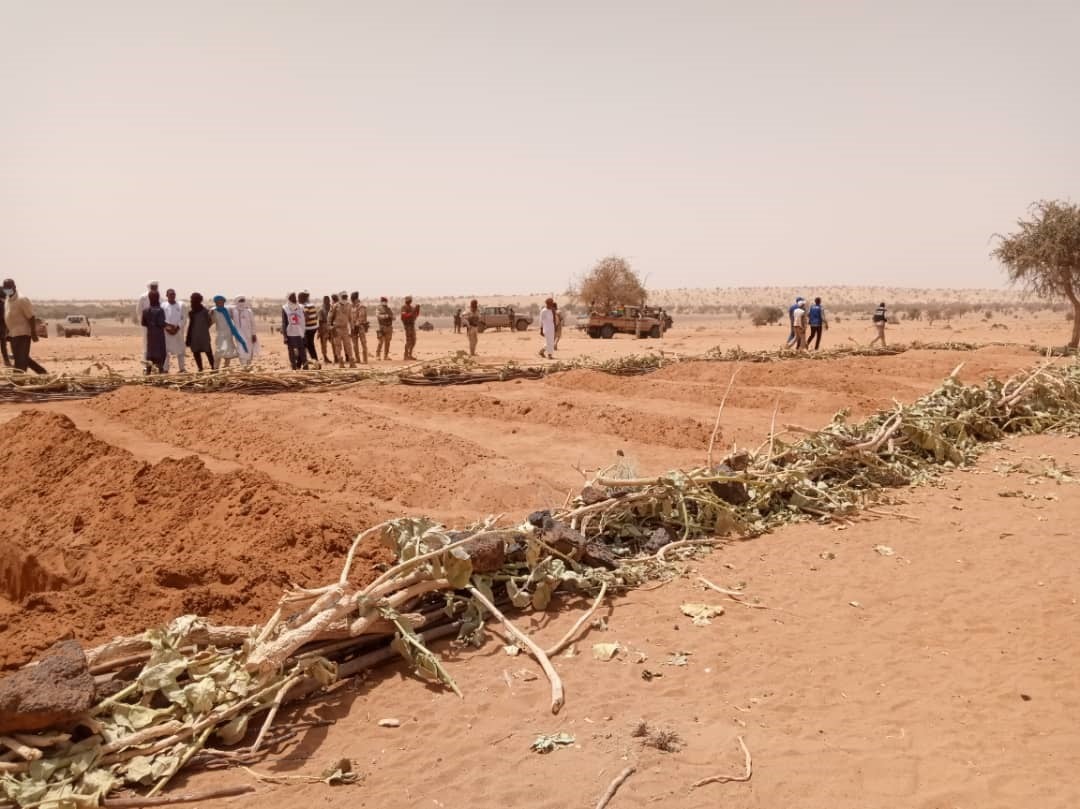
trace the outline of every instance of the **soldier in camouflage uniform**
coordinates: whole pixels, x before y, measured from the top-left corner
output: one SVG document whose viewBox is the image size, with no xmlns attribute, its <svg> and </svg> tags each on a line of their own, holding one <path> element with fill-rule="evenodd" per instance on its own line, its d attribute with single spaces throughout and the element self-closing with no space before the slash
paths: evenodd
<svg viewBox="0 0 1080 809">
<path fill-rule="evenodd" d="M 366 337 L 368 326 L 368 317 L 367 308 L 359 299 L 359 292 L 353 291 L 350 297 L 350 304 L 352 320 L 352 328 L 351 337 L 353 354 L 356 359 L 364 364 L 368 364 L 368 351 Z"/>
<path fill-rule="evenodd" d="M 386 297 L 381 297 L 376 312 L 378 341 L 376 355 L 376 359 L 389 359 L 389 351 L 392 338 L 394 317 L 393 312 L 390 308 Z"/>
<path fill-rule="evenodd" d="M 420 307 L 412 303 L 412 296 L 406 296 L 400 315 L 405 334 L 404 361 L 416 360 L 413 354 L 416 342 L 416 322 L 420 313 Z"/>
<path fill-rule="evenodd" d="M 470 356 L 475 356 L 478 340 L 479 328 L 481 321 L 481 315 L 478 306 L 478 301 L 474 299 L 470 303 L 469 307 L 462 316 L 462 320 L 466 328 Z"/>
<path fill-rule="evenodd" d="M 337 301 L 333 305 L 329 319 L 329 324 L 331 329 L 335 359 L 339 367 L 344 367 L 344 363 L 347 359 L 350 368 L 356 368 L 355 358 L 350 337 L 352 326 L 351 308 L 347 292 L 343 292 L 336 296 Z"/>
</svg>

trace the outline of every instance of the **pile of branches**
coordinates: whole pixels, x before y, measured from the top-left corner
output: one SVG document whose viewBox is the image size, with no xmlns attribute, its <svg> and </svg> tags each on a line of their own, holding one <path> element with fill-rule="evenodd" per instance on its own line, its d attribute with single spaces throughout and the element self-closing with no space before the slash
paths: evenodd
<svg viewBox="0 0 1080 809">
<path fill-rule="evenodd" d="M 379 524 L 356 537 L 336 582 L 316 588 L 292 587 L 263 626 L 215 628 L 190 615 L 163 629 L 117 640 L 87 653 L 91 669 L 103 683 L 104 697 L 76 726 L 18 739 L 0 759 L 0 805 L 52 808 L 98 806 L 113 789 L 146 787 L 155 796 L 186 766 L 246 764 L 291 732 L 274 724 L 282 704 L 332 686 L 394 656 L 403 657 L 417 674 L 462 694 L 428 643 L 451 634 L 464 646 L 483 643 L 486 619 L 494 617 L 511 643 L 534 656 L 550 681 L 550 708 L 556 714 L 564 703 L 564 688 L 549 659 L 578 634 L 606 593 L 679 573 L 678 560 L 706 545 L 751 537 L 797 519 L 849 520 L 891 487 L 916 484 L 948 468 L 972 462 L 982 446 L 1010 434 L 1052 431 L 1080 434 L 1080 365 L 1056 366 L 1049 363 L 1002 383 L 991 379 L 983 386 L 963 385 L 955 372 L 934 392 L 853 425 L 841 412 L 821 431 L 785 424 L 752 452 L 733 450 L 717 464 L 709 457 L 704 467 L 641 479 L 626 465 L 599 470 L 581 492 L 561 508 L 533 513 L 521 525 L 503 529 L 490 522 L 459 532 L 423 519 L 401 519 Z M 593 606 L 558 644 L 543 650 L 507 618 L 501 608 L 545 610 L 558 590 L 594 597 Z M 350 572 L 357 549 L 378 540 L 395 549 L 398 562 L 365 586 L 354 584 Z"/>
<path fill-rule="evenodd" d="M 123 375 L 102 364 L 97 364 L 78 374 L 29 375 L 10 371 L 0 374 L 0 401 L 31 402 L 90 398 L 127 385 L 155 387 L 194 393 L 235 393 L 253 395 L 342 389 L 361 384 L 404 384 L 416 386 L 438 386 L 488 383 L 525 379 L 537 380 L 552 374 L 582 369 L 622 376 L 643 375 L 676 363 L 713 361 L 759 363 L 798 359 L 826 360 L 855 356 L 893 356 L 912 350 L 972 351 L 991 345 L 1006 345 L 1001 343 L 914 343 L 884 348 L 846 346 L 815 352 L 780 350 L 746 351 L 738 347 L 727 349 L 716 347 L 698 356 L 683 356 L 662 351 L 603 360 L 584 357 L 536 366 L 525 366 L 512 362 L 501 365 L 484 365 L 462 352 L 432 361 L 421 362 L 398 369 L 360 368 L 270 372 L 239 367 L 214 371 L 169 375 Z"/>
</svg>

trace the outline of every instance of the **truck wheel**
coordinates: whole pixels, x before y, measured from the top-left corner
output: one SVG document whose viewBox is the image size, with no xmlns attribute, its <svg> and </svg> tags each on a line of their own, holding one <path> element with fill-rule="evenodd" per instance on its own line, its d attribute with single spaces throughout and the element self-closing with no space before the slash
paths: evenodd
<svg viewBox="0 0 1080 809">
<path fill-rule="evenodd" d="M 611 339 L 614 335 L 615 331 L 613 326 L 610 324 L 606 324 L 601 327 L 600 332 L 601 338 L 606 339 Z"/>
<path fill-rule="evenodd" d="M 661 338 L 661 330 L 659 325 L 654 325 L 649 332 L 648 336 L 652 338 Z"/>
<path fill-rule="evenodd" d="M 593 339 L 599 339 L 601 335 L 599 329 L 595 327 L 588 327 L 587 332 L 588 336 Z"/>
<path fill-rule="evenodd" d="M 518 319 L 516 322 L 516 329 L 519 331 L 526 331 L 529 325 L 529 321 L 525 319 Z"/>
<path fill-rule="evenodd" d="M 640 331 L 637 335 L 638 339 L 644 339 L 648 338 L 650 332 L 646 331 Z"/>
</svg>

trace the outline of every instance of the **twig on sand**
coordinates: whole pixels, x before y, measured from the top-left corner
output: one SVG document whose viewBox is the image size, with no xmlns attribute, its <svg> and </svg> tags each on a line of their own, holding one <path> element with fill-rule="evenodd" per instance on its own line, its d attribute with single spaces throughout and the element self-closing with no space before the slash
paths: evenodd
<svg viewBox="0 0 1080 809">
<path fill-rule="evenodd" d="M 743 737 L 739 736 L 738 741 L 744 753 L 745 761 L 745 773 L 741 775 L 717 775 L 706 778 L 693 783 L 693 789 L 706 785 L 714 783 L 745 782 L 749 781 L 752 776 L 752 758 L 750 752 L 744 742 Z"/>
<path fill-rule="evenodd" d="M 164 797 L 143 797 L 108 799 L 102 804 L 105 809 L 140 809 L 146 807 L 166 806 L 183 803 L 202 802 L 222 798 L 233 797 L 254 791 L 255 787 L 251 785 L 241 785 L 191 794 L 181 794 Z"/>
<path fill-rule="evenodd" d="M 559 676 L 546 653 L 527 636 L 516 627 L 474 586 L 469 586 L 469 591 L 475 599 L 497 619 L 501 622 L 507 632 L 530 651 L 540 664 L 551 684 L 551 709 L 553 714 L 558 714 L 565 701 L 563 684 Z"/>
<path fill-rule="evenodd" d="M 571 628 L 558 642 L 544 652 L 550 657 L 555 656 L 567 646 L 596 611 L 605 596 L 607 589 L 607 582 L 602 582 L 600 591 L 591 607 L 579 618 Z"/>
<path fill-rule="evenodd" d="M 778 394 L 773 412 L 769 435 L 768 450 L 768 456 L 763 468 L 767 470 L 771 463 L 773 457 L 776 432 L 776 421 L 781 399 L 781 394 Z"/>
<path fill-rule="evenodd" d="M 727 399 L 733 387 L 737 375 L 741 367 L 737 365 L 734 369 L 731 375 L 728 386 L 721 400 L 713 429 L 710 438 L 707 451 L 707 466 L 710 470 L 713 468 L 712 453 L 716 437 L 719 430 L 721 416 Z"/>
<path fill-rule="evenodd" d="M 596 805 L 595 809 L 604 809 L 613 797 L 622 784 L 636 771 L 635 767 L 631 765 L 622 770 L 612 781 L 605 792 Z"/>
<path fill-rule="evenodd" d="M 702 577 L 697 579 L 708 588 L 725 595 L 746 607 L 756 609 L 774 609 L 766 605 L 753 603 L 743 600 L 743 594 L 737 591 L 731 590 L 721 587 Z"/>
<path fill-rule="evenodd" d="M 665 545 L 659 550 L 655 556 L 656 560 L 663 563 L 667 563 L 667 553 L 673 550 L 686 547 L 699 546 L 711 546 L 730 542 L 731 540 L 727 538 L 712 538 L 710 539 L 700 539 L 680 540 Z"/>
</svg>

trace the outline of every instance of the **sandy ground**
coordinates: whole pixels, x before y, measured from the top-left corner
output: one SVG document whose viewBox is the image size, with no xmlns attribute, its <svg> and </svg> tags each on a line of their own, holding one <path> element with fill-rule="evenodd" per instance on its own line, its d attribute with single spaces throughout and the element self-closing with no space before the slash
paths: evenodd
<svg viewBox="0 0 1080 809">
<path fill-rule="evenodd" d="M 1039 436 L 991 449 L 975 470 L 953 473 L 937 487 L 897 492 L 899 517 L 876 518 L 845 529 L 808 523 L 729 547 L 703 560 L 683 579 L 610 602 L 606 630 L 592 630 L 572 657 L 558 659 L 569 701 L 558 718 L 548 714 L 545 682 L 530 659 L 507 657 L 494 639 L 478 652 L 445 656 L 466 700 L 432 689 L 392 668 L 294 714 L 335 720 L 277 751 L 257 769 L 287 775 L 316 773 L 336 757 L 354 758 L 366 779 L 357 787 L 278 785 L 220 805 L 286 807 L 304 803 L 346 807 L 592 806 L 612 777 L 630 762 L 639 768 L 610 806 L 919 807 L 1075 806 L 1080 798 L 1076 619 L 1080 573 L 1067 560 L 1080 508 L 1080 488 L 1042 476 L 1049 465 L 1080 467 L 1077 441 Z M 249 620 L 271 605 L 285 578 L 322 584 L 349 532 L 388 515 L 427 513 L 455 524 L 557 504 L 583 480 L 579 470 L 607 465 L 621 449 L 644 474 L 700 463 L 732 364 L 681 364 L 635 379 L 581 370 L 536 381 L 454 388 L 356 387 L 347 391 L 255 397 L 125 389 L 92 400 L 0 408 L 6 436 L 0 459 L 0 494 L 8 509 L 0 533 L 0 643 L 5 665 L 15 665 L 52 640 L 72 634 L 90 644 L 165 617 L 191 602 L 216 620 Z M 857 416 L 928 391 L 961 362 L 964 380 L 1007 376 L 1038 361 L 1027 345 L 1063 342 L 1064 323 L 1048 316 L 998 329 L 975 317 L 943 325 L 901 324 L 889 333 L 897 340 L 1012 342 L 971 352 L 918 350 L 886 357 L 744 365 L 724 413 L 721 443 L 754 447 L 764 440 L 777 401 L 780 422 L 817 426 L 845 407 Z M 785 334 L 728 321 L 686 319 L 661 341 L 595 340 L 569 332 L 560 353 L 610 356 L 654 349 L 695 355 L 711 347 L 776 348 Z M 136 333 L 106 326 L 99 337 L 38 342 L 36 355 L 48 367 L 80 370 L 95 361 L 132 371 Z M 533 332 L 481 336 L 485 360 L 532 359 L 539 339 Z M 570 602 L 565 610 L 517 619 L 543 642 L 562 635 L 582 605 Z M 680 734 L 685 746 L 673 754 L 645 748 L 630 733 L 641 719 Z M 752 781 L 690 789 L 691 782 L 715 773 L 741 773 L 740 734 L 755 757 Z M 770 610 L 750 609 L 698 588 L 696 574 L 728 587 L 738 583 Z M 688 600 L 724 604 L 727 614 L 697 628 L 677 608 Z M 543 757 L 528 751 L 537 733 L 572 732 L 577 744 Z M 421 334 L 419 357 L 442 356 L 461 345 L 463 335 Z M 841 321 L 826 342 L 869 341 L 869 323 Z M 250 782 L 250 775 L 236 771 L 194 774 L 193 787 Z M 592 659 L 591 644 L 616 640 L 629 650 L 612 663 Z M 268 368 L 284 364 L 277 344 L 262 360 Z M 689 652 L 686 666 L 664 665 L 677 652 Z M 397 730 L 375 726 L 388 715 L 403 721 Z M 181 578 L 168 574 L 184 559 Z"/>
</svg>

